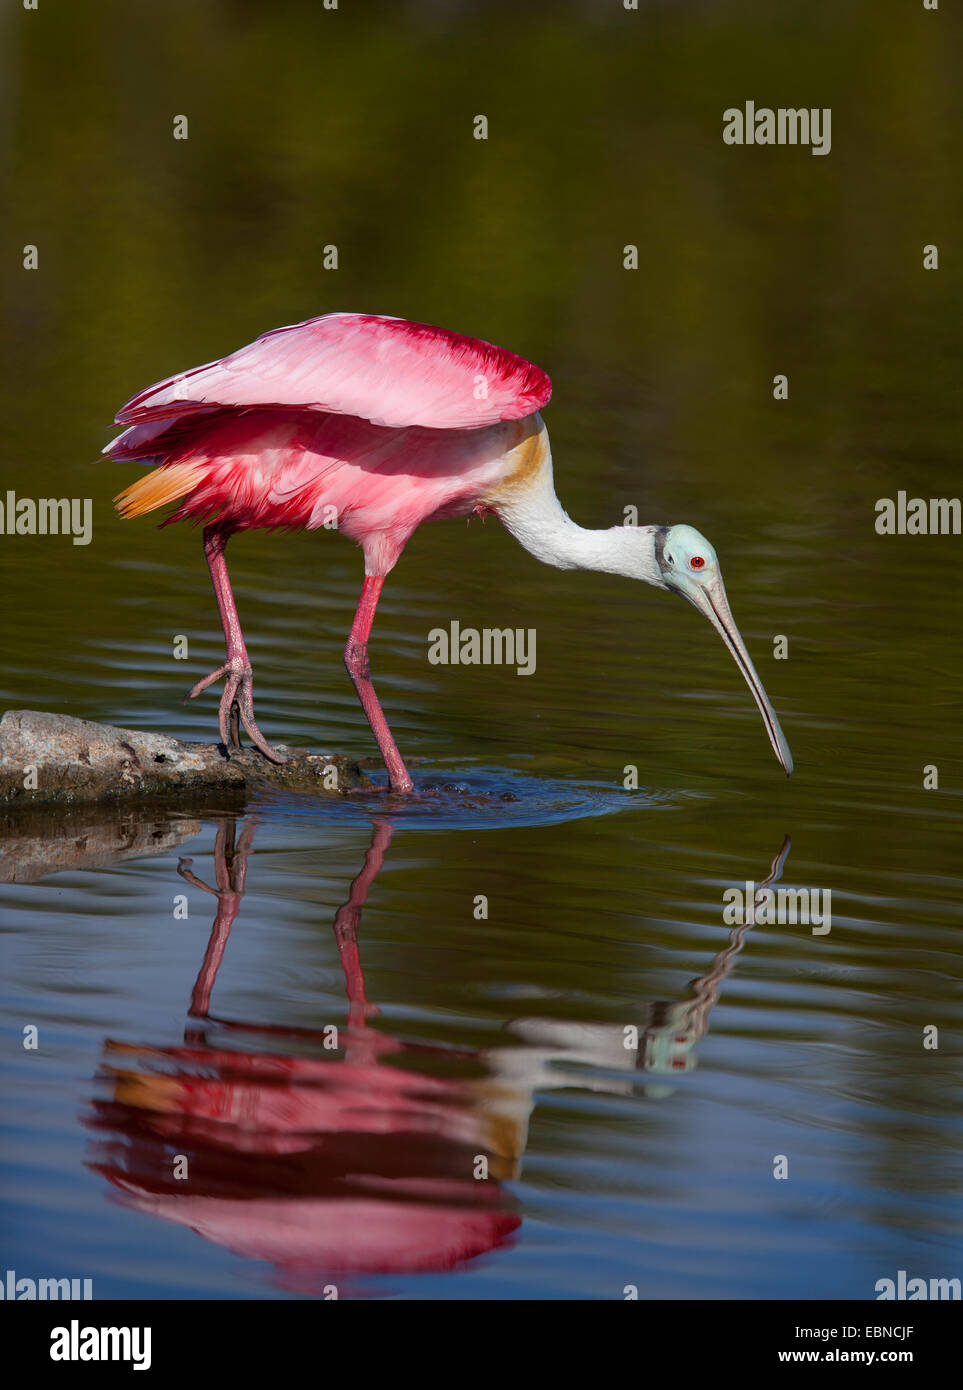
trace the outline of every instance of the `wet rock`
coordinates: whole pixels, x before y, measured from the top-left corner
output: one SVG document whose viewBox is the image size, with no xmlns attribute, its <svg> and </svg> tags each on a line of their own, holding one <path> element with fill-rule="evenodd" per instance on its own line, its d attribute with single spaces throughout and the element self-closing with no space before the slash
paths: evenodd
<svg viewBox="0 0 963 1390">
<path fill-rule="evenodd" d="M 100 802 L 216 791 L 238 792 L 271 786 L 294 792 L 336 797 L 372 785 L 354 761 L 337 754 L 320 754 L 278 745 L 287 756 L 285 765 L 272 764 L 250 745 L 227 756 L 221 745 L 184 742 L 163 734 L 119 728 L 55 714 L 21 710 L 7 712 L 0 721 L 0 803 L 7 806 L 52 803 Z"/>
<path fill-rule="evenodd" d="M 154 816 L 149 810 L 80 806 L 59 808 L 39 805 L 36 809 L 0 810 L 0 882 L 34 882 L 49 874 L 69 869 L 85 870 L 115 864 L 127 859 L 168 853 L 202 831 L 198 819 Z"/>
</svg>

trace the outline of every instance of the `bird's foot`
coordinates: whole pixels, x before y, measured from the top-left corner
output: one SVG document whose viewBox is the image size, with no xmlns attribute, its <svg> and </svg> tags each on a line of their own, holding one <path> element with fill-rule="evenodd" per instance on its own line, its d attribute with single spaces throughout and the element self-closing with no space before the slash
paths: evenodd
<svg viewBox="0 0 963 1390">
<path fill-rule="evenodd" d="M 249 663 L 237 658 L 232 658 L 193 686 L 186 698 L 194 699 L 216 681 L 225 676 L 225 685 L 220 702 L 218 719 L 221 741 L 227 749 L 241 749 L 238 722 L 242 725 L 253 743 L 266 758 L 280 765 L 286 761 L 285 755 L 267 743 L 256 722 L 253 706 L 253 670 Z"/>
</svg>

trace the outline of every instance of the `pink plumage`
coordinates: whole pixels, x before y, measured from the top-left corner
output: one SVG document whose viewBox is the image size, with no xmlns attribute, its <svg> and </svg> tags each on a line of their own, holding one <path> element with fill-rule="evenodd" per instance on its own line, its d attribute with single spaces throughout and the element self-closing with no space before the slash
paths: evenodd
<svg viewBox="0 0 963 1390">
<path fill-rule="evenodd" d="M 726 642 L 753 693 L 775 753 L 788 775 L 793 766 L 787 742 L 731 615 L 715 551 L 692 526 L 582 529 L 564 511 L 555 495 L 546 429 L 538 413 L 551 397 L 551 381 L 541 369 L 500 347 L 435 327 L 382 316 L 337 313 L 270 332 L 229 356 L 170 378 L 133 397 L 115 418 L 127 428 L 104 452 L 117 461 L 145 460 L 156 466 L 115 499 L 124 517 L 179 503 L 168 521 L 191 519 L 204 524 L 204 546 L 225 633 L 228 660 L 191 689 L 192 697 L 225 677 L 218 725 L 224 744 L 239 748 L 240 723 L 268 759 L 285 760 L 262 737 L 253 712 L 253 676 L 223 554 L 229 537 L 250 528 L 335 528 L 363 546 L 366 576 L 344 659 L 384 758 L 392 790 L 410 792 L 413 787 L 370 680 L 367 644 L 383 582 L 414 530 L 424 521 L 492 510 L 528 551 L 550 565 L 619 574 L 679 593 L 704 613 Z"/>
<path fill-rule="evenodd" d="M 367 573 L 384 576 L 392 568 L 412 532 L 425 520 L 470 513 L 486 487 L 495 486 L 500 478 L 506 440 L 502 429 L 441 430 L 420 426 L 396 428 L 375 425 L 360 417 L 320 411 L 251 408 L 243 411 L 222 409 L 179 416 L 129 430 L 112 446 L 112 457 L 126 459 L 146 457 L 166 468 L 176 464 L 198 472 L 197 481 L 165 524 L 188 518 L 237 530 L 257 528 L 318 529 L 327 523 L 364 547 Z M 137 514 L 139 492 L 148 480 L 130 490 L 134 502 L 127 514 Z M 129 441 L 126 435 L 149 428 L 151 435 Z"/>
<path fill-rule="evenodd" d="M 376 424 L 393 427 L 418 425 L 439 429 L 474 428 L 532 414 L 548 403 L 552 383 L 542 370 L 505 349 L 440 328 L 387 316 L 335 313 L 264 333 L 253 343 L 224 358 L 167 379 L 134 396 L 115 417 L 118 424 L 133 425 L 215 405 L 297 407 L 362 417 Z"/>
<path fill-rule="evenodd" d="M 551 397 L 551 381 L 541 369 L 505 349 L 440 328 L 384 316 L 336 313 L 270 332 L 221 360 L 175 375 L 134 396 L 115 417 L 127 429 L 103 451 L 114 460 L 154 463 L 154 471 L 127 488 L 116 500 L 123 516 L 135 516 L 177 500 L 179 505 L 165 523 L 188 518 L 205 523 L 205 548 L 227 640 L 228 661 L 190 693 L 199 695 L 215 678 L 227 677 L 218 720 L 223 741 L 238 746 L 234 705 L 254 742 L 269 758 L 279 756 L 264 742 L 253 716 L 252 674 L 223 558 L 227 539 L 238 530 L 261 528 L 335 528 L 364 547 L 366 579 L 345 659 L 383 753 L 393 788 L 410 790 L 411 784 L 367 675 L 367 641 L 381 585 L 416 527 L 427 520 L 488 510 L 491 498 L 513 473 L 529 471 L 527 456 L 516 457 L 519 444 L 537 432 L 526 424 Z"/>
</svg>

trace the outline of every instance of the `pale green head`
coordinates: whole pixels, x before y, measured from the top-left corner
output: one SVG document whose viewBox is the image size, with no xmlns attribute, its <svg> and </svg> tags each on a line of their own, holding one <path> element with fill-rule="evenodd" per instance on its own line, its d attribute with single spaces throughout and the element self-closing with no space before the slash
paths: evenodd
<svg viewBox="0 0 963 1390">
<path fill-rule="evenodd" d="M 682 524 L 656 528 L 654 536 L 655 556 L 664 586 L 684 597 L 705 615 L 720 634 L 741 670 L 762 715 L 770 741 L 778 759 L 789 776 L 793 770 L 793 760 L 780 724 L 747 651 L 730 610 L 715 549 L 707 539 L 692 526 Z"/>
</svg>

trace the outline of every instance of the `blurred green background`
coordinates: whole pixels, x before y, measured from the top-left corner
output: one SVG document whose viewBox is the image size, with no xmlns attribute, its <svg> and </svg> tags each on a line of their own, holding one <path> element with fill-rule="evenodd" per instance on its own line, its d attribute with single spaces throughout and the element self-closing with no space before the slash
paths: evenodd
<svg viewBox="0 0 963 1390">
<path fill-rule="evenodd" d="M 221 659 L 221 633 L 196 531 L 118 520 L 110 500 L 138 471 L 97 460 L 116 408 L 146 384 L 233 350 L 267 329 L 338 309 L 398 314 L 492 340 L 540 363 L 555 382 L 547 418 L 561 501 L 582 525 L 689 521 L 717 546 L 734 612 L 789 738 L 798 772 L 783 779 L 746 689 L 715 634 L 675 599 L 615 578 L 541 568 L 494 523 L 424 527 L 389 578 L 371 646 L 373 673 L 402 752 L 465 777 L 484 764 L 506 788 L 524 774 L 547 779 L 527 826 L 419 822 L 393 843 L 384 919 L 367 915 L 369 967 L 391 957 L 376 996 L 401 1029 L 457 1039 L 475 1005 L 501 1020 L 548 988 L 584 1019 L 623 1018 L 626 970 L 656 970 L 638 995 L 669 998 L 723 944 L 718 902 L 724 884 L 762 876 L 785 831 L 794 837 L 786 882 L 832 888 L 839 920 L 830 939 L 756 931 L 721 1053 L 702 1049 L 710 1080 L 697 1112 L 661 1110 L 662 1123 L 621 1111 L 605 1136 L 575 1103 L 540 1134 L 548 1166 L 527 1196 L 563 1243 L 570 1220 L 595 1230 L 589 1194 L 616 1149 L 654 1203 L 662 1177 L 685 1159 L 679 1277 L 700 1297 L 728 1287 L 701 1244 L 741 1229 L 714 1225 L 716 1182 L 771 1158 L 743 1135 L 750 1114 L 804 1115 L 819 1176 L 791 1215 L 749 1194 L 767 1246 L 806 1258 L 796 1271 L 745 1273 L 743 1291 L 800 1294 L 799 1269 L 854 1297 L 869 1297 L 868 1276 L 933 1251 L 934 1273 L 951 1274 L 948 1240 L 960 887 L 960 537 L 878 537 L 873 505 L 881 497 L 960 495 L 960 30 L 947 4 L 932 14 L 916 3 L 622 4 L 259 4 L 251 0 L 95 0 L 26 12 L 9 0 L 0 31 L 3 120 L 3 481 L 20 496 L 93 497 L 94 541 L 0 536 L 0 686 L 4 707 L 48 709 L 196 737 L 214 736 L 215 696 L 184 706 L 183 691 Z M 340 660 L 362 576 L 361 556 L 339 536 L 240 536 L 228 555 L 254 667 L 258 716 L 267 737 L 368 755 L 375 749 Z M 831 107 L 832 152 L 724 145 L 722 112 L 751 98 L 759 106 Z M 428 631 L 455 617 L 464 625 L 536 628 L 538 671 L 428 665 Z M 444 961 L 445 923 L 495 875 L 511 926 L 475 924 L 465 942 L 473 989 L 420 958 L 416 987 L 404 964 L 426 929 Z M 552 826 L 558 783 L 618 795 L 625 765 L 637 765 L 644 794 L 619 815 Z M 359 829 L 322 894 L 309 854 L 294 865 L 281 896 L 335 905 L 365 853 Z M 864 1201 L 865 1228 L 806 1244 L 800 1222 Z M 107 889 L 152 901 L 157 869 Z M 943 1053 L 923 1054 L 918 1032 L 929 1021 L 945 1028 Z M 732 1086 L 724 1116 L 711 1109 L 714 1064 Z M 527 1255 L 535 1288 L 553 1251 Z M 175 635 L 189 636 L 190 661 L 172 659 Z M 939 790 L 923 790 L 923 766 L 939 766 Z M 789 376 L 789 400 L 772 399 L 775 374 Z M 788 636 L 789 660 L 773 660 L 773 635 Z M 38 246 L 39 270 L 20 268 L 25 245 Z M 278 828 L 257 849 L 292 850 Z M 552 1208 L 555 1185 L 567 1185 L 572 1208 Z M 939 270 L 922 269 L 927 244 L 939 246 Z M 472 138 L 476 114 L 489 119 L 488 141 Z M 188 140 L 172 139 L 176 115 L 189 118 Z M 638 246 L 638 270 L 623 268 L 625 246 Z M 338 270 L 322 268 L 327 245 L 338 246 Z M 673 951 L 688 930 L 700 949 Z"/>
<path fill-rule="evenodd" d="M 853 751 L 876 758 L 860 731 L 867 689 L 878 683 L 909 745 L 943 713 L 936 688 L 919 671 L 959 656 L 930 579 L 954 563 L 957 541 L 876 538 L 873 502 L 897 492 L 948 495 L 960 414 L 959 127 L 953 96 L 960 40 L 947 15 L 895 4 L 575 6 L 421 5 L 266 7 L 224 0 L 137 6 L 95 2 L 4 14 L 7 252 L 3 284 L 7 355 L 3 377 L 4 477 L 22 495 L 92 496 L 96 538 L 87 550 L 48 538 L 2 538 L 7 701 L 141 719 L 159 684 L 186 682 L 168 654 L 173 633 L 217 635 L 196 535 L 117 521 L 109 500 L 137 470 L 95 462 L 116 407 L 147 382 L 230 351 L 268 328 L 339 308 L 383 312 L 436 322 L 501 343 L 540 362 L 555 380 L 548 416 L 561 498 L 583 525 L 611 525 L 633 504 L 641 521 L 691 521 L 721 552 L 737 617 L 752 630 L 790 635 L 791 661 L 762 673 L 815 719 L 841 716 Z M 451 611 L 467 623 L 539 626 L 542 693 L 575 649 L 594 664 L 608 635 L 626 648 L 638 707 L 662 700 L 661 721 L 702 660 L 723 665 L 691 614 L 613 580 L 542 572 L 494 527 L 466 540 L 449 526 L 417 535 L 396 574 L 402 643 Z M 235 541 L 233 561 L 254 646 L 294 615 L 306 647 L 297 672 L 343 687 L 336 644 L 317 648 L 317 611 L 291 613 L 285 589 L 320 590 L 332 639 L 347 629 L 359 564 L 341 541 L 309 536 Z M 801 149 L 724 146 L 721 111 L 750 97 L 758 104 L 832 107 L 834 145 L 828 158 Z M 426 669 L 419 632 L 417 678 L 429 728 L 461 705 L 457 672 Z M 523 720 L 532 692 L 492 671 L 490 695 L 504 720 Z M 674 671 L 645 662 L 677 630 L 692 640 L 692 666 Z M 126 693 L 113 682 L 103 643 L 149 667 Z M 402 678 L 381 619 L 383 694 Z M 803 759 L 826 744 L 794 721 Z M 922 247 L 940 245 L 940 270 L 922 270 Z M 789 375 L 789 401 L 772 400 L 775 373 Z M 38 246 L 40 270 L 20 269 L 25 244 Z M 173 140 L 173 118 L 188 116 L 189 140 Z M 338 246 L 339 269 L 322 269 L 324 246 Z M 477 113 L 489 117 L 489 140 L 472 138 Z M 639 270 L 622 268 L 627 244 L 639 246 Z M 271 667 L 257 660 L 262 702 Z M 164 690 L 167 725 L 181 715 Z"/>
</svg>

